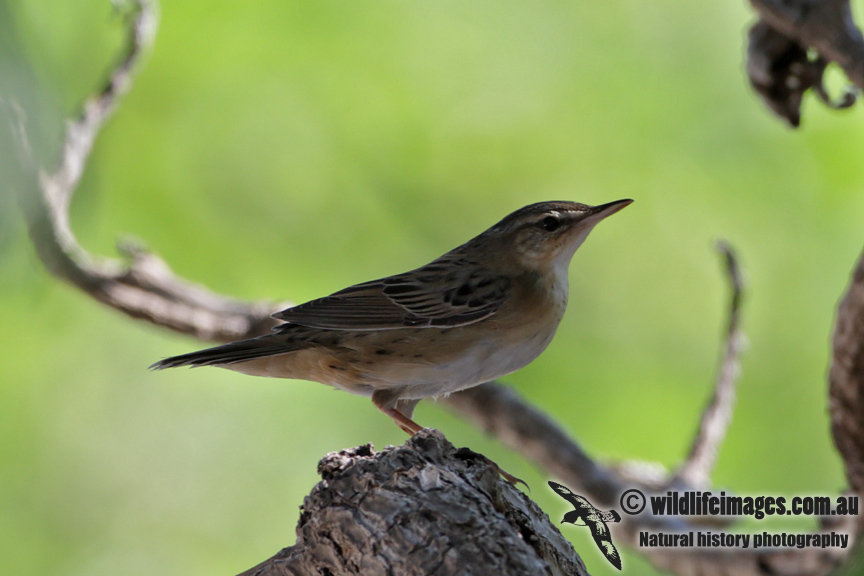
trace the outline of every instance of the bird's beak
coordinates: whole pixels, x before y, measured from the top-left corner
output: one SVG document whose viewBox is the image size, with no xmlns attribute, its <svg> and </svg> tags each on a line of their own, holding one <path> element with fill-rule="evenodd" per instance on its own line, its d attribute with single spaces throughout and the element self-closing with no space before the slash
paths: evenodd
<svg viewBox="0 0 864 576">
<path fill-rule="evenodd" d="M 588 211 L 571 212 L 570 225 L 566 250 L 562 250 L 557 254 L 565 254 L 571 257 L 575 251 L 579 248 L 593 229 L 599 222 L 627 206 L 634 201 L 630 199 L 623 199 L 598 206 L 588 207 Z"/>
<path fill-rule="evenodd" d="M 624 208 L 634 201 L 630 199 L 623 199 L 597 206 L 590 207 L 587 213 L 582 213 L 575 222 L 575 229 L 583 232 L 592 230 L 599 222 Z"/>
<path fill-rule="evenodd" d="M 596 223 L 621 210 L 632 203 L 633 203 L 633 199 L 623 199 L 592 207 L 590 215 L 586 219 Z"/>
</svg>

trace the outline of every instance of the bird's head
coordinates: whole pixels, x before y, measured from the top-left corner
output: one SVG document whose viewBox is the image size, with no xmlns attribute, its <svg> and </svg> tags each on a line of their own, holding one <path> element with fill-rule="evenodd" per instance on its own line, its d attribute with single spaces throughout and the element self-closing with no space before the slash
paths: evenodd
<svg viewBox="0 0 864 576">
<path fill-rule="evenodd" d="M 502 250 L 506 250 L 518 259 L 519 264 L 530 269 L 546 269 L 550 266 L 562 265 L 566 268 L 575 251 L 579 248 L 596 224 L 630 204 L 632 200 L 624 199 L 597 206 L 564 201 L 544 202 L 529 205 L 509 215 L 480 236 L 497 242 Z"/>
</svg>

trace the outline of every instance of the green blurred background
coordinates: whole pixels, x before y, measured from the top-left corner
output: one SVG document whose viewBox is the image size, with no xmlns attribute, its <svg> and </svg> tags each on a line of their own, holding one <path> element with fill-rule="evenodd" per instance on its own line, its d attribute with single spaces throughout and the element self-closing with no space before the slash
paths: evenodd
<svg viewBox="0 0 864 576">
<path fill-rule="evenodd" d="M 561 198 L 595 204 L 631 196 L 637 203 L 597 228 L 571 266 L 571 304 L 557 337 L 542 357 L 505 381 L 572 431 L 595 457 L 643 460 L 675 465 L 686 450 L 714 373 L 728 296 L 712 241 L 723 236 L 738 248 L 749 281 L 743 321 L 749 338 L 736 413 L 714 477 L 716 485 L 743 494 L 835 494 L 846 485 L 828 430 L 826 377 L 833 312 L 864 241 L 864 118 L 860 105 L 841 114 L 806 99 L 802 130 L 792 132 L 766 111 L 747 86 L 741 61 L 750 14 L 743 2 L 437 0 L 356 2 L 348 0 L 220 2 L 165 2 L 156 44 L 134 86 L 99 139 L 73 206 L 73 225 L 85 248 L 113 256 L 115 239 L 127 233 L 142 238 L 183 276 L 236 297 L 303 300 L 426 263 L 528 202 Z M 145 367 L 159 358 L 200 348 L 200 343 L 114 313 L 47 275 L 34 253 L 8 188 L 0 196 L 0 515 L 0 566 L 11 575 L 234 574 L 293 543 L 298 506 L 317 480 L 316 461 L 328 452 L 372 441 L 377 447 L 404 442 L 403 434 L 367 400 L 307 382 L 258 379 L 212 368 L 151 373 Z M 55 140 L 60 120 L 102 81 L 122 40 L 122 22 L 106 0 L 0 0 L 0 82 L 13 94 L 32 76 L 43 114 L 30 122 Z M 418 422 L 444 430 L 450 440 L 487 454 L 533 487 L 532 497 L 555 518 L 568 507 L 545 487 L 546 475 L 429 401 L 417 410 Z M 613 574 L 584 529 L 564 527 L 594 575 Z M 653 573 L 635 552 L 624 550 L 625 573 Z M 830 81 L 835 93 L 844 82 L 835 70 Z M 815 522 L 788 524 L 803 531 Z"/>
</svg>

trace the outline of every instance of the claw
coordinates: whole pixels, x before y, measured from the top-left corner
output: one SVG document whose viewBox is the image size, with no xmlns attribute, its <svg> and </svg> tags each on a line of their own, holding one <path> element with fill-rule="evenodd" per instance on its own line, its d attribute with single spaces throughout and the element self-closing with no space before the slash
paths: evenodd
<svg viewBox="0 0 864 576">
<path fill-rule="evenodd" d="M 523 480 L 507 472 L 501 468 L 495 463 L 490 460 L 490 463 L 494 465 L 498 474 L 502 477 L 509 483 L 515 487 L 520 483 L 530 492 L 531 490 L 529 485 Z"/>
</svg>

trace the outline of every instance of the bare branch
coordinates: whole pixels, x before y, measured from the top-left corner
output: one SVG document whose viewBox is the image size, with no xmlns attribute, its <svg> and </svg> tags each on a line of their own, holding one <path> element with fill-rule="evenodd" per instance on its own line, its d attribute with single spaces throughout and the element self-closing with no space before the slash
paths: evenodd
<svg viewBox="0 0 864 576">
<path fill-rule="evenodd" d="M 614 505 L 622 492 L 628 487 L 614 471 L 595 461 L 557 424 L 544 413 L 524 400 L 512 389 L 494 382 L 489 382 L 451 395 L 439 401 L 509 447 L 532 461 L 575 491 L 583 491 L 604 507 Z"/>
<path fill-rule="evenodd" d="M 267 302 L 249 303 L 224 297 L 205 288 L 176 277 L 161 259 L 139 248 L 126 247 L 124 251 L 130 262 L 94 257 L 78 244 L 70 225 L 69 206 L 84 170 L 95 139 L 115 108 L 118 99 L 128 91 L 143 54 L 151 44 L 157 25 L 156 6 L 153 0 L 137 0 L 129 20 L 128 41 L 122 57 L 99 93 L 87 100 L 79 117 L 68 123 L 57 167 L 51 173 L 40 169 L 28 142 L 25 119 L 17 105 L 14 115 L 18 120 L 14 130 L 18 143 L 23 170 L 30 175 L 29 179 L 35 189 L 18 188 L 18 196 L 27 220 L 29 233 L 42 261 L 54 275 L 76 286 L 95 299 L 132 317 L 143 319 L 204 340 L 229 341 L 265 333 L 276 323 L 269 315 L 286 306 Z"/>
<path fill-rule="evenodd" d="M 694 439 L 688 456 L 682 464 L 676 475 L 677 480 L 687 485 L 699 487 L 704 487 L 710 485 L 710 476 L 716 463 L 719 449 L 724 439 L 734 411 L 735 395 L 735 385 L 740 373 L 739 357 L 745 336 L 740 332 L 740 306 L 743 293 L 743 281 L 734 251 L 726 242 L 721 241 L 716 244 L 718 250 L 724 258 L 726 271 L 731 289 L 730 305 L 725 342 L 712 397 L 703 412 L 697 435 Z"/>
</svg>

